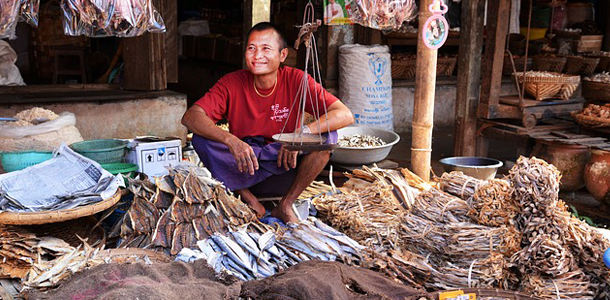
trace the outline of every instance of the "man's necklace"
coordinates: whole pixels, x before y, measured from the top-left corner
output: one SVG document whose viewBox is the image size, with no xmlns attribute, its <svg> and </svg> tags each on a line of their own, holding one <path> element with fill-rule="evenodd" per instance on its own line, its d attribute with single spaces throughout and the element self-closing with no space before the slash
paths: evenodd
<svg viewBox="0 0 610 300">
<path fill-rule="evenodd" d="M 276 77 L 273 87 L 272 91 L 269 94 L 265 95 L 261 94 L 257 89 L 254 79 L 253 77 L 253 85 L 255 93 L 259 96 L 265 98 L 271 96 L 274 92 L 276 88 L 277 84 L 277 74 Z"/>
</svg>

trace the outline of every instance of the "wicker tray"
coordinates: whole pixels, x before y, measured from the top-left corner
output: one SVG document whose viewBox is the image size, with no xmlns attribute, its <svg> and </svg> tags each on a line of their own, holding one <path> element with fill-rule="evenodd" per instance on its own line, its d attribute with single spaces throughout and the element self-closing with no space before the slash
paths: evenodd
<svg viewBox="0 0 610 300">
<path fill-rule="evenodd" d="M 543 77 L 525 76 L 525 90 L 529 95 L 533 97 L 538 101 L 554 98 L 560 98 L 568 101 L 580 83 L 580 76 L 569 75 L 558 73 L 553 74 L 561 76 L 559 77 Z M 519 81 L 519 85 L 523 83 L 523 77 L 522 72 L 518 72 L 517 75 Z"/>
<path fill-rule="evenodd" d="M 610 102 L 610 83 L 605 83 L 586 80 L 583 80 L 582 84 L 582 94 L 585 99 L 590 101 L 597 100 L 601 101 Z"/>
<path fill-rule="evenodd" d="M 60 222 L 71 220 L 87 216 L 90 216 L 98 212 L 102 211 L 111 207 L 119 201 L 121 197 L 120 190 L 111 197 L 103 201 L 93 204 L 77 208 L 58 211 L 35 212 L 27 213 L 5 212 L 0 213 L 0 224 L 23 225 L 35 225 Z"/>
<path fill-rule="evenodd" d="M 567 58 L 563 57 L 548 57 L 538 56 L 533 58 L 533 70 L 541 71 L 560 72 L 562 71 L 566 63 Z"/>
<path fill-rule="evenodd" d="M 411 59 L 407 60 L 403 59 L 401 60 L 392 60 L 391 74 L 393 79 L 414 79 L 416 74 L 416 59 Z M 449 76 L 453 75 L 457 62 L 457 57 L 439 57 L 437 60 L 437 65 L 436 72 L 437 76 Z"/>
<path fill-rule="evenodd" d="M 542 299 L 532 295 L 528 295 L 523 293 L 511 291 L 496 289 L 472 288 L 461 289 L 465 294 L 469 294 L 473 293 L 476 294 L 476 299 L 487 298 L 492 298 L 496 300 L 502 299 L 521 300 L 537 300 Z M 439 291 L 431 293 L 431 296 L 435 299 L 439 299 L 439 294 L 446 291 Z"/>
<path fill-rule="evenodd" d="M 592 75 L 597 67 L 599 63 L 600 59 L 593 57 L 568 57 L 565 64 L 564 73 L 570 74 L 583 75 Z"/>
<path fill-rule="evenodd" d="M 504 61 L 502 70 L 502 74 L 505 76 L 511 76 L 513 73 L 513 69 L 511 61 L 509 56 L 505 55 L 504 57 Z M 522 57 L 514 58 L 514 60 L 516 72 L 521 72 L 524 70 L 525 58 L 523 55 Z M 527 63 L 527 71 L 532 70 L 532 58 L 528 56 Z"/>
<path fill-rule="evenodd" d="M 39 225 L 27 226 L 22 227 L 40 237 L 45 236 L 49 236 L 61 239 L 74 247 L 82 246 L 82 242 L 79 238 L 87 239 L 87 243 L 92 246 L 105 243 L 106 237 L 106 232 L 101 226 L 94 227 L 98 221 L 94 216 L 88 216 L 86 217 L 80 218 L 63 222 Z"/>
<path fill-rule="evenodd" d="M 97 257 L 102 258 L 108 258 L 110 262 L 117 263 L 131 263 L 136 262 L 136 258 L 142 258 L 147 256 L 151 262 L 156 263 L 167 263 L 173 261 L 169 256 L 165 254 L 160 252 L 156 252 L 152 250 L 137 248 L 118 248 L 116 249 L 108 249 L 101 251 L 97 254 Z"/>
<path fill-rule="evenodd" d="M 590 128 L 605 128 L 610 127 L 610 119 L 588 116 L 583 115 L 580 111 L 575 111 L 571 113 L 572 118 L 579 124 L 583 125 Z"/>
<path fill-rule="evenodd" d="M 454 70 L 457 63 L 457 57 L 439 57 L 437 60 L 437 71 L 436 69 L 437 76 L 450 76 L 452 75 Z"/>
</svg>

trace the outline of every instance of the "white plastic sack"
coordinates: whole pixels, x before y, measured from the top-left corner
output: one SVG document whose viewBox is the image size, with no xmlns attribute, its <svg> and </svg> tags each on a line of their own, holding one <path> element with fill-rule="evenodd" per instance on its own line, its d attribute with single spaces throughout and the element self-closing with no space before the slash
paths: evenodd
<svg viewBox="0 0 610 300">
<path fill-rule="evenodd" d="M 393 130 L 392 95 L 391 60 L 388 46 L 379 45 L 367 46 L 356 44 L 342 45 L 339 49 L 339 86 L 340 98 L 350 109 L 354 115 L 356 124 L 378 127 L 388 130 Z"/>
<path fill-rule="evenodd" d="M 11 138 L 15 139 L 22 138 L 30 136 L 43 134 L 59 130 L 65 127 L 72 126 L 76 125 L 76 118 L 74 114 L 69 112 L 60 113 L 57 119 L 42 123 L 37 125 L 27 126 L 10 126 L 10 122 L 7 122 L 8 125 L 0 126 L 0 138 Z"/>
<path fill-rule="evenodd" d="M 0 85 L 5 86 L 21 85 L 25 85 L 25 84 L 15 63 L 17 60 L 17 55 L 15 52 L 7 42 L 0 40 Z"/>
</svg>

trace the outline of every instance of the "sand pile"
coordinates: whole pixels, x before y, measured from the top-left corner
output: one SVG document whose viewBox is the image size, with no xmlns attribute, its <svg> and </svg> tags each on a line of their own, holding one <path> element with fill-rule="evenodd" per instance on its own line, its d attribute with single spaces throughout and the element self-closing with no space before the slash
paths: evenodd
<svg viewBox="0 0 610 300">
<path fill-rule="evenodd" d="M 426 292 L 416 290 L 395 282 L 379 273 L 334 262 L 308 261 L 297 265 L 266 279 L 247 282 L 239 282 L 233 279 L 219 280 L 202 259 L 190 264 L 179 262 L 148 265 L 140 263 L 136 264 L 109 264 L 97 266 L 74 276 L 55 290 L 44 293 L 33 291 L 28 295 L 27 299 L 76 299 L 80 300 L 101 299 L 238 299 L 239 297 L 253 299 L 425 299 Z"/>
</svg>

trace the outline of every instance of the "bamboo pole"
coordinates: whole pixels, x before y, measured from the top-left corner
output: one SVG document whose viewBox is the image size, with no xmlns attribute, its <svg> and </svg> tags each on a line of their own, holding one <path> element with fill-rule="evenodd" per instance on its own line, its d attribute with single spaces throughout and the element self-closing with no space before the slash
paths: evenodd
<svg viewBox="0 0 610 300">
<path fill-rule="evenodd" d="M 420 0 L 419 27 L 416 68 L 415 89 L 414 106 L 412 128 L 412 138 L 411 161 L 413 172 L 425 180 L 430 180 L 431 153 L 434 105 L 436 79 L 437 51 L 427 48 L 423 41 L 421 30 L 423 30 L 425 22 L 432 15 L 427 8 L 434 0 Z"/>
</svg>

